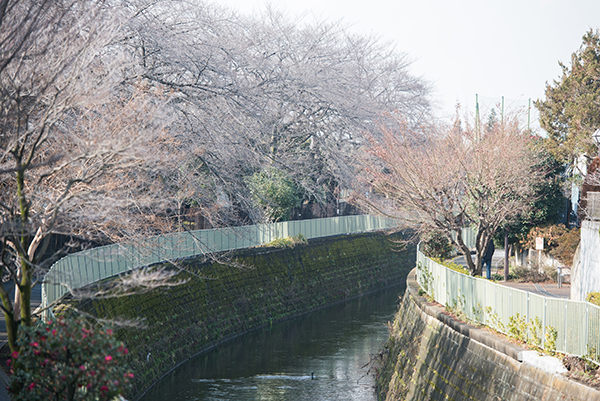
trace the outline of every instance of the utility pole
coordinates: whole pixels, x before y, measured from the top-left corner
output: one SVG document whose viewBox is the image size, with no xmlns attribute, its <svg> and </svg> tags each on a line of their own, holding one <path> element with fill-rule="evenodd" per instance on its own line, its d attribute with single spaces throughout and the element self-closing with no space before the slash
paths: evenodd
<svg viewBox="0 0 600 401">
<path fill-rule="evenodd" d="M 529 131 L 529 123 L 531 119 L 531 98 L 529 98 L 529 106 L 527 108 L 527 131 Z"/>
<path fill-rule="evenodd" d="M 508 230 L 506 226 L 505 225 L 504 232 L 504 249 L 505 253 L 504 258 L 504 281 L 508 281 L 509 271 L 509 253 L 508 234 Z"/>
<path fill-rule="evenodd" d="M 504 281 L 508 281 L 509 269 L 509 257 L 508 234 L 508 229 L 505 225 L 504 230 Z M 504 132 L 504 96 L 502 96 L 501 107 L 501 127 Z"/>
<path fill-rule="evenodd" d="M 480 120 L 479 111 L 478 94 L 476 94 L 476 123 L 476 135 L 477 139 L 481 139 L 480 130 Z"/>
</svg>

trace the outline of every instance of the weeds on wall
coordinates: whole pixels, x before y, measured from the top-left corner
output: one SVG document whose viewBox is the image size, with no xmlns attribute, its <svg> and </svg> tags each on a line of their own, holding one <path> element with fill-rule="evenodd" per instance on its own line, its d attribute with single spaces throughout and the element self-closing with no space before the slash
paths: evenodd
<svg viewBox="0 0 600 401">
<path fill-rule="evenodd" d="M 509 323 L 505 326 L 502 322 L 498 313 L 493 312 L 491 307 L 483 308 L 480 303 L 472 308 L 472 314 L 473 318 L 469 318 L 465 310 L 466 300 L 464 294 L 460 294 L 453 300 L 445 305 L 445 310 L 455 316 L 459 319 L 469 323 L 478 325 L 483 324 L 495 330 L 506 334 L 513 339 L 522 343 L 528 344 L 538 350 L 553 356 L 556 354 L 556 350 L 557 330 L 551 326 L 546 326 L 545 337 L 542 328 L 542 324 L 538 316 L 528 322 L 526 317 L 519 314 L 509 317 Z M 541 341 L 544 335 L 544 342 Z"/>
<path fill-rule="evenodd" d="M 598 306 L 600 306 L 600 292 L 589 292 L 586 296 L 586 301 Z"/>
<path fill-rule="evenodd" d="M 553 356 L 557 355 L 556 354 L 556 343 L 558 335 L 557 329 L 551 326 L 547 326 L 546 328 L 545 343 L 545 351 L 549 354 Z"/>
<path fill-rule="evenodd" d="M 488 306 L 485 309 L 486 321 L 488 322 L 488 326 L 495 329 L 496 330 L 502 332 L 506 332 L 506 329 L 500 318 L 498 313 L 494 312 L 492 312 L 492 308 Z"/>
<path fill-rule="evenodd" d="M 307 242 L 306 238 L 300 233 L 298 235 L 284 238 L 278 238 L 261 246 L 264 247 L 287 248 L 292 248 L 300 244 L 306 244 Z"/>
<path fill-rule="evenodd" d="M 464 294 L 460 295 L 460 288 L 459 293 L 456 299 L 452 300 L 452 302 L 445 305 L 445 310 L 450 313 L 451 313 L 460 319 L 468 322 L 472 322 L 473 320 L 469 318 L 465 312 L 466 299 Z"/>
<path fill-rule="evenodd" d="M 424 292 L 418 294 L 422 296 L 425 294 L 430 295 L 431 299 L 435 299 L 433 284 L 433 275 L 431 271 L 430 271 L 428 267 L 419 262 L 417 265 L 417 268 L 420 272 L 418 276 L 421 277 L 421 287 Z"/>
</svg>

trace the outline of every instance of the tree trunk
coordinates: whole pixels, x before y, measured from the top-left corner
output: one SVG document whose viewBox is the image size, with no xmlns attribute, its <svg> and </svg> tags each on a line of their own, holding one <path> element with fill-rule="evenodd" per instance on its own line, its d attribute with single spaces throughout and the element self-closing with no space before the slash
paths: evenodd
<svg viewBox="0 0 600 401">
<path fill-rule="evenodd" d="M 471 275 L 474 276 L 476 275 L 476 268 L 471 257 L 470 250 L 466 245 L 464 242 L 462 238 L 462 234 L 461 230 L 457 230 L 457 239 L 456 241 L 458 245 L 460 250 L 463 252 L 466 263 Z"/>
<path fill-rule="evenodd" d="M 10 300 L 7 293 L 0 293 L 0 297 L 5 308 L 4 314 L 7 332 L 8 339 L 8 343 L 11 351 L 18 351 L 16 344 L 18 324 L 15 318 L 14 311 Z"/>
</svg>

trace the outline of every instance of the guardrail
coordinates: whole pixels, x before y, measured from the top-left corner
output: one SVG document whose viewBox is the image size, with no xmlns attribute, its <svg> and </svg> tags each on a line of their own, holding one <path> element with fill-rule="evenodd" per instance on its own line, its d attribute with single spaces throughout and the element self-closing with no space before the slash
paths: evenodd
<svg viewBox="0 0 600 401">
<path fill-rule="evenodd" d="M 564 299 L 551 298 L 500 285 L 486 279 L 466 275 L 450 269 L 428 258 L 417 248 L 417 279 L 422 289 L 430 295 L 434 300 L 463 314 L 470 320 L 487 325 L 503 333 L 521 338 L 544 349 L 585 357 L 600 363 L 600 307 L 589 303 Z"/>
<path fill-rule="evenodd" d="M 138 268 L 162 262 L 192 257 L 204 254 L 246 248 L 265 244 L 279 238 L 284 238 L 301 234 L 307 239 L 337 235 L 364 232 L 394 227 L 392 220 L 381 217 L 368 215 L 359 215 L 255 225 L 174 233 L 160 236 L 146 238 L 136 242 L 117 244 L 95 248 L 66 256 L 53 264 L 42 283 L 42 307 L 46 308 L 71 290 L 83 287 L 92 283 Z"/>
</svg>

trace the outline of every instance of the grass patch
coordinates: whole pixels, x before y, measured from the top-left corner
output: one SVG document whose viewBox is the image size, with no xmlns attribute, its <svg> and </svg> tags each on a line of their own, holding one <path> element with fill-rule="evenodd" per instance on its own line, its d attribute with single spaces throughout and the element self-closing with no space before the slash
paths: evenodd
<svg viewBox="0 0 600 401">
<path fill-rule="evenodd" d="M 300 233 L 298 235 L 290 237 L 282 238 L 277 238 L 274 240 L 261 246 L 262 247 L 290 248 L 292 248 L 300 244 L 306 244 L 307 242 L 306 238 Z"/>
<path fill-rule="evenodd" d="M 435 258 L 431 259 L 433 260 L 437 263 L 442 265 L 452 270 L 466 275 L 470 275 L 470 273 L 468 269 L 462 265 L 459 264 L 451 260 L 443 260 Z"/>
</svg>

